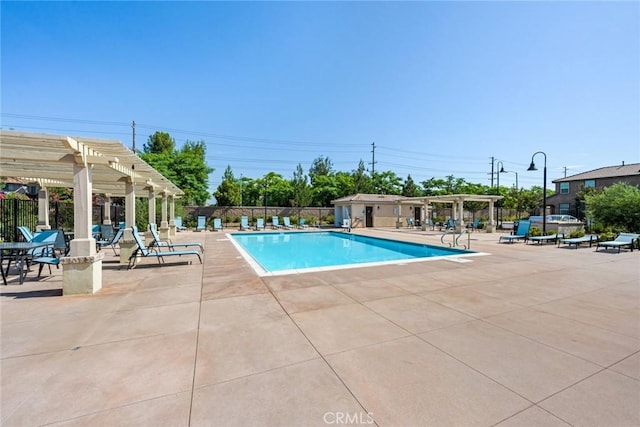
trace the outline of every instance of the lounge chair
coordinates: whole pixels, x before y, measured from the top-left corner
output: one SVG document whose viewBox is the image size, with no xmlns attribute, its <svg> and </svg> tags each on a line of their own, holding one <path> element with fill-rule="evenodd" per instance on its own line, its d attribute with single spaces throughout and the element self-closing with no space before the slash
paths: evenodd
<svg viewBox="0 0 640 427">
<path fill-rule="evenodd" d="M 184 242 L 174 243 L 169 239 L 165 241 L 162 241 L 155 227 L 155 224 L 149 224 L 149 229 L 152 235 L 153 241 L 149 244 L 149 248 L 168 248 L 171 252 L 177 247 L 199 247 L 201 252 L 204 252 L 202 244 L 198 242 Z"/>
<path fill-rule="evenodd" d="M 176 217 L 174 218 L 174 222 L 176 229 L 176 231 L 184 231 L 188 228 L 183 225 L 182 217 Z"/>
<path fill-rule="evenodd" d="M 213 231 L 221 231 L 223 228 L 222 221 L 221 223 L 221 218 L 214 218 L 213 227 Z"/>
<path fill-rule="evenodd" d="M 195 250 L 169 251 L 160 251 L 158 247 L 151 248 L 147 248 L 141 238 L 135 225 L 132 229 L 134 239 L 138 246 L 129 258 L 128 269 L 135 268 L 138 257 L 146 258 L 149 257 L 156 257 L 159 264 L 164 264 L 164 257 L 171 256 L 196 255 L 202 265 L 202 259 L 200 253 Z"/>
<path fill-rule="evenodd" d="M 249 230 L 250 228 L 250 227 L 247 216 L 241 216 L 240 226 L 240 230 Z"/>
<path fill-rule="evenodd" d="M 527 220 L 519 220 L 518 227 L 515 234 L 509 235 L 504 235 L 499 237 L 499 244 L 504 239 L 505 241 L 513 243 L 513 241 L 518 240 L 523 240 L 521 239 L 527 240 L 531 224 L 531 222 Z"/>
<path fill-rule="evenodd" d="M 283 227 L 279 224 L 279 220 L 278 216 L 273 216 L 272 219 L 272 228 L 275 229 L 279 229 Z"/>
<path fill-rule="evenodd" d="M 599 236 L 597 235 L 586 235 L 581 237 L 575 238 L 560 239 L 558 242 L 558 248 L 562 244 L 566 244 L 570 247 L 575 244 L 576 250 L 580 244 L 585 243 L 589 243 L 589 247 L 592 247 L 592 244 L 598 242 Z"/>
<path fill-rule="evenodd" d="M 256 230 L 265 229 L 264 220 L 263 218 L 257 218 L 256 223 Z"/>
<path fill-rule="evenodd" d="M 195 231 L 199 232 L 202 231 L 206 231 L 206 217 L 204 216 L 198 216 L 197 219 L 197 225 Z"/>
<path fill-rule="evenodd" d="M 291 225 L 290 218 L 291 217 L 283 217 L 283 227 L 286 229 L 291 229 L 294 227 Z"/>
<path fill-rule="evenodd" d="M 124 232 L 124 227 L 119 229 L 115 235 L 113 235 L 111 239 L 105 240 L 100 240 L 96 241 L 97 250 L 100 251 L 104 247 L 111 247 L 113 251 L 115 256 L 119 256 L 118 255 L 115 248 L 116 245 L 122 237 Z"/>
<path fill-rule="evenodd" d="M 307 226 L 306 221 L 304 218 L 300 218 L 299 220 L 298 227 L 304 229 L 308 228 L 308 224 Z"/>
<path fill-rule="evenodd" d="M 614 241 L 598 242 L 596 249 L 597 252 L 599 247 L 604 247 L 606 252 L 609 247 L 618 248 L 618 254 L 621 248 L 628 246 L 632 252 L 635 244 L 640 235 L 639 234 L 627 233 L 620 233 Z"/>
<path fill-rule="evenodd" d="M 541 244 L 546 242 L 550 242 L 557 243 L 560 239 L 564 238 L 564 234 L 562 233 L 554 233 L 556 234 L 541 236 L 534 236 L 528 237 L 526 243 L 531 242 Z"/>
</svg>

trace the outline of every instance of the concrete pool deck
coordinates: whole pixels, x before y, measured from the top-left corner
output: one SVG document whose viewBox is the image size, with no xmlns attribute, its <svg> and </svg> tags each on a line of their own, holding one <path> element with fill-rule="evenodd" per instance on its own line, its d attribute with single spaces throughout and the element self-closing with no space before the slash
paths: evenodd
<svg viewBox="0 0 640 427">
<path fill-rule="evenodd" d="M 553 245 L 497 244 L 499 234 L 472 233 L 471 249 L 492 254 L 459 262 L 443 260 L 259 278 L 222 232 L 181 232 L 174 241 L 201 241 L 205 246 L 203 264 L 157 266 L 156 261 L 145 259 L 135 270 L 120 269 L 110 250 L 103 265 L 103 290 L 92 296 L 61 296 L 62 282 L 60 271 L 37 281 L 31 271 L 22 286 L 12 274 L 8 286 L 0 286 L 1 345 L 0 424 L 8 426 L 160 425 L 173 426 L 291 426 L 361 424 L 387 426 L 470 426 L 623 426 L 640 425 L 640 252 L 595 252 L 595 247 L 567 248 Z M 440 245 L 440 232 L 372 228 L 358 233 Z"/>
</svg>

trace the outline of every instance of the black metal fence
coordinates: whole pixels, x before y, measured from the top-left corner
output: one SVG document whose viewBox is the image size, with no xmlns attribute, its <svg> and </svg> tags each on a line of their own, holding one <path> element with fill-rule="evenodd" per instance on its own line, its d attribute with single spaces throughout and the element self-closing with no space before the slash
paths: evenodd
<svg viewBox="0 0 640 427">
<path fill-rule="evenodd" d="M 3 241 L 15 241 L 19 240 L 17 226 L 25 225 L 34 230 L 37 224 L 38 218 L 38 200 L 25 200 L 14 198 L 9 199 L 0 199 L 0 238 Z"/>
</svg>

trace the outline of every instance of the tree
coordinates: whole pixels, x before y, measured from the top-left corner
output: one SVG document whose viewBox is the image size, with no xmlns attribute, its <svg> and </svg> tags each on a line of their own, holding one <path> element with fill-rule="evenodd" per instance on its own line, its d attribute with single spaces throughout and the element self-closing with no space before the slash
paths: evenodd
<svg viewBox="0 0 640 427">
<path fill-rule="evenodd" d="M 241 191 L 239 183 L 236 180 L 231 169 L 231 165 L 228 165 L 222 177 L 222 181 L 215 192 L 213 194 L 216 199 L 217 206 L 235 206 L 240 204 L 241 198 Z"/>
<path fill-rule="evenodd" d="M 605 188 L 600 192 L 595 192 L 591 194 L 585 194 L 588 216 L 596 222 L 602 224 L 607 227 L 611 227 L 618 231 L 622 231 L 635 232 L 640 231 L 640 188 L 624 183 L 617 183 L 613 185 Z"/>
<path fill-rule="evenodd" d="M 214 169 L 208 167 L 205 161 L 206 150 L 205 141 L 196 142 L 187 140 L 183 147 L 179 150 L 175 150 L 175 142 L 167 133 L 157 132 L 149 137 L 148 141 L 144 146 L 144 151 L 139 155 L 142 159 L 181 189 L 185 194 L 182 199 L 182 203 L 186 205 L 191 204 L 204 205 L 209 198 L 208 181 L 208 176 Z"/>
<path fill-rule="evenodd" d="M 366 168 L 362 159 L 359 161 L 358 168 L 352 173 L 353 179 L 353 193 L 371 193 L 372 189 L 371 180 L 369 176 L 366 172 Z"/>
<path fill-rule="evenodd" d="M 333 173 L 333 165 L 331 161 L 328 157 L 320 156 L 318 158 L 314 159 L 311 166 L 309 171 L 309 175 L 311 179 L 311 184 L 315 186 L 316 177 L 321 176 L 327 176 Z"/>
<path fill-rule="evenodd" d="M 144 152 L 149 153 L 159 154 L 164 153 L 173 153 L 175 149 L 175 141 L 168 133 L 156 131 L 153 135 L 150 135 L 147 142 L 143 145 Z"/>
<path fill-rule="evenodd" d="M 408 197 L 417 197 L 422 195 L 422 193 L 419 188 L 415 183 L 412 178 L 410 174 L 409 174 L 406 179 L 403 186 L 402 191 L 402 195 Z"/>
<path fill-rule="evenodd" d="M 374 191 L 378 194 L 395 195 L 400 195 L 402 192 L 402 179 L 396 175 L 394 171 L 384 171 L 382 172 L 376 172 L 372 178 Z"/>
<path fill-rule="evenodd" d="M 298 165 L 292 179 L 291 184 L 293 188 L 293 201 L 292 205 L 296 207 L 306 207 L 310 205 L 312 200 L 311 189 L 308 184 L 307 177 L 304 173 L 302 166 L 299 163 Z"/>
</svg>

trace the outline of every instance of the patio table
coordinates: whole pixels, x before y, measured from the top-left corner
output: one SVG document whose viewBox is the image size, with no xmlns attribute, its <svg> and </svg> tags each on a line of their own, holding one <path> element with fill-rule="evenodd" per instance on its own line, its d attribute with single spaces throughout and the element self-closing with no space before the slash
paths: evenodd
<svg viewBox="0 0 640 427">
<path fill-rule="evenodd" d="M 4 242 L 0 244 L 0 268 L 4 285 L 7 285 L 6 275 L 8 277 L 11 261 L 11 260 L 15 260 L 17 266 L 19 266 L 19 283 L 23 284 L 26 273 L 24 268 L 30 250 L 49 246 L 53 247 L 55 242 Z M 5 271 L 2 267 L 5 258 L 9 258 L 9 261 Z"/>
</svg>

